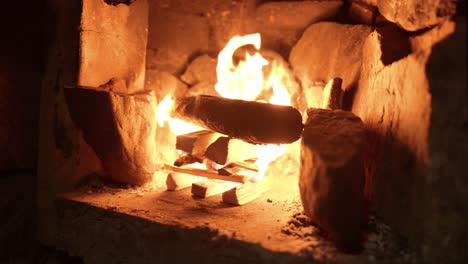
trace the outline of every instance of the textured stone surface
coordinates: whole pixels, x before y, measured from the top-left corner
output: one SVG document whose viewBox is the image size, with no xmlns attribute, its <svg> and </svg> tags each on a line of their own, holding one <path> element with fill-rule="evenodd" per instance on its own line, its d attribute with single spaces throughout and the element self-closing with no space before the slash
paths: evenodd
<svg viewBox="0 0 468 264">
<path fill-rule="evenodd" d="M 201 55 L 192 61 L 188 66 L 186 70 L 182 76 L 181 75 L 181 80 L 185 82 L 191 86 L 195 85 L 201 82 L 205 82 L 213 85 L 217 83 L 216 70 L 217 63 L 217 59 L 211 57 L 207 55 Z"/>
<path fill-rule="evenodd" d="M 166 95 L 171 94 L 176 98 L 178 98 L 186 94 L 188 88 L 186 84 L 173 75 L 169 73 L 164 71 L 152 70 L 148 70 L 146 74 L 145 86 L 145 90 L 153 90 L 159 102 L 163 100 Z"/>
<path fill-rule="evenodd" d="M 313 23 L 332 19 L 336 17 L 343 3 L 341 0 L 333 0 L 329 1 L 292 1 L 272 2 L 264 3 L 257 7 L 254 18 L 256 30 L 262 34 L 262 46 L 276 51 L 287 57 L 291 48 L 297 41 L 306 28 Z"/>
<path fill-rule="evenodd" d="M 362 2 L 358 0 L 359 1 L 352 1 L 348 9 L 348 18 L 349 18 L 353 21 L 361 24 L 365 24 L 372 25 L 375 21 L 376 17 L 378 13 L 377 8 L 373 5 L 372 5 Z"/>
<path fill-rule="evenodd" d="M 208 52 L 210 49 L 210 28 L 207 19 L 204 15 L 179 12 L 179 10 L 160 6 L 158 1 L 153 1 L 150 10 L 148 41 L 147 68 L 150 69 L 165 71 L 174 74 L 180 74 L 192 57 L 203 52 Z"/>
<path fill-rule="evenodd" d="M 457 0 L 380 0 L 376 3 L 381 14 L 387 19 L 397 24 L 404 29 L 410 31 L 415 31 L 435 25 L 445 20 L 446 20 L 456 12 L 456 4 Z"/>
<path fill-rule="evenodd" d="M 371 27 L 363 25 L 347 25 L 330 22 L 322 22 L 309 26 L 297 44 L 293 48 L 290 55 L 289 60 L 294 71 L 301 83 L 305 93 L 309 93 L 309 90 L 320 89 L 320 87 L 313 84 L 317 82 L 327 82 L 331 79 L 337 77 L 343 79 L 342 87 L 343 91 L 347 91 L 353 87 L 358 80 L 362 62 L 362 47 L 366 38 L 371 31 Z"/>
<path fill-rule="evenodd" d="M 91 87 L 97 87 L 108 82 L 113 78 L 121 79 L 125 81 L 125 85 L 127 92 L 131 93 L 139 90 L 143 90 L 144 86 L 146 58 L 146 47 L 148 36 L 148 2 L 144 0 L 135 1 L 128 5 L 120 4 L 115 6 L 107 4 L 101 0 L 83 0 L 81 19 L 80 59 L 78 81 L 78 86 Z"/>
<path fill-rule="evenodd" d="M 299 184 L 301 198 L 305 213 L 310 217 L 312 222 L 317 224 L 326 231 L 330 239 L 336 243 L 338 247 L 350 250 L 357 250 L 362 245 L 363 229 L 367 220 L 365 215 L 363 155 L 365 138 L 365 133 L 363 125 L 359 117 L 350 112 L 338 110 L 315 109 L 311 108 L 306 111 L 308 116 L 303 133 L 301 147 L 301 164 Z"/>
<path fill-rule="evenodd" d="M 458 175 L 466 175 L 461 156 L 466 156 L 466 141 L 462 140 L 466 134 L 463 129 L 463 105 L 466 110 L 466 102 L 461 99 L 466 91 L 466 63 L 462 63 L 455 58 L 462 58 L 466 51 L 462 37 L 458 38 L 446 46 L 444 41 L 440 44 L 442 49 L 430 50 L 433 44 L 441 41 L 453 32 L 455 23 L 447 22 L 435 28 L 416 35 L 405 32 L 395 27 L 378 28 L 366 39 L 361 77 L 354 99 L 353 112 L 361 117 L 368 131 L 368 143 L 365 160 L 367 185 L 366 192 L 380 215 L 399 232 L 410 238 L 411 243 L 422 251 L 429 262 L 456 262 L 458 257 L 462 257 L 462 248 L 466 248 L 466 228 L 461 224 L 466 217 L 464 211 L 466 207 L 466 186 Z M 459 36 L 466 36 L 466 31 Z M 430 64 L 425 68 L 429 58 Z"/>
<path fill-rule="evenodd" d="M 71 117 L 78 129 L 83 131 L 83 136 L 86 142 L 91 146 L 102 161 L 104 169 L 111 180 L 122 183 L 136 185 L 140 185 L 151 180 L 156 167 L 155 162 L 156 124 L 155 120 L 156 102 L 153 92 L 134 95 L 121 95 L 110 92 L 102 92 L 85 89 L 72 88 L 64 90 Z"/>
</svg>

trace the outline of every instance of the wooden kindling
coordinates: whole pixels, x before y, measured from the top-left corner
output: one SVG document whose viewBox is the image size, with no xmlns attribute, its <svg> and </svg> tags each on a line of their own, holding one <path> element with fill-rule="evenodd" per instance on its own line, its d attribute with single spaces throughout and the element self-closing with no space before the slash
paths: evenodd
<svg viewBox="0 0 468 264">
<path fill-rule="evenodd" d="M 240 139 L 253 144 L 276 144 L 291 143 L 299 139 L 301 133 L 303 128 L 302 117 L 298 110 L 290 106 L 283 106 L 257 102 L 232 99 L 203 95 L 186 97 L 178 100 L 174 115 L 178 118 L 198 125 L 231 137 Z"/>
<path fill-rule="evenodd" d="M 218 170 L 218 174 L 223 175 L 234 175 L 244 171 L 258 172 L 258 168 L 254 163 L 242 161 L 243 162 L 237 162 L 231 163 L 219 169 Z"/>
<path fill-rule="evenodd" d="M 255 145 L 236 139 L 224 136 L 218 133 L 209 131 L 199 131 L 191 133 L 177 136 L 176 148 L 185 152 L 199 160 L 208 159 L 218 164 L 224 165 L 229 163 L 238 162 L 256 157 L 257 151 Z"/>
<path fill-rule="evenodd" d="M 323 91 L 323 99 L 322 108 L 325 109 L 332 109 L 330 110 L 338 109 L 342 109 L 343 92 L 342 87 L 342 79 L 340 78 L 332 78 L 326 85 Z"/>
<path fill-rule="evenodd" d="M 210 179 L 214 179 L 232 182 L 243 183 L 249 182 L 248 181 L 248 177 L 239 175 L 230 175 L 228 176 L 220 175 L 215 171 L 206 170 L 194 168 L 181 168 L 173 166 L 166 164 L 164 164 L 164 169 L 166 169 L 174 172 L 183 173 L 191 175 L 205 177 Z"/>
</svg>

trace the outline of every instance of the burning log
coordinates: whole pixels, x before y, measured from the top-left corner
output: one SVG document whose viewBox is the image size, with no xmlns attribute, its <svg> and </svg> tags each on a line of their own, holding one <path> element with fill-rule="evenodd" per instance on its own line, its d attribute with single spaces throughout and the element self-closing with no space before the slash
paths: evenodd
<svg viewBox="0 0 468 264">
<path fill-rule="evenodd" d="M 214 179 L 232 182 L 243 183 L 247 182 L 249 177 L 237 175 L 232 175 L 228 176 L 220 175 L 217 172 L 206 170 L 194 168 L 181 168 L 165 164 L 164 165 L 164 169 L 170 170 L 171 171 L 176 172 L 198 176 L 205 177 L 210 179 Z"/>
<path fill-rule="evenodd" d="M 343 92 L 342 87 L 342 79 L 340 78 L 332 78 L 326 85 L 323 91 L 323 101 L 322 108 L 325 109 L 332 109 L 330 110 L 338 109 L 342 109 Z"/>
<path fill-rule="evenodd" d="M 235 183 L 210 180 L 205 180 L 203 181 L 195 183 L 194 184 L 193 182 L 191 191 L 194 196 L 201 198 L 203 198 L 215 195 L 220 194 L 232 188 Z"/>
<path fill-rule="evenodd" d="M 177 136 L 176 148 L 185 151 L 195 158 L 200 160 L 206 158 L 218 164 L 224 165 L 225 164 L 246 160 L 256 156 L 256 146 L 240 140 L 222 136 L 221 134 L 209 131 L 199 131 L 193 133 Z"/>
<path fill-rule="evenodd" d="M 303 133 L 301 148 L 301 167 L 299 183 L 301 198 L 305 213 L 318 225 L 328 233 L 329 237 L 339 247 L 346 250 L 355 250 L 359 249 L 362 236 L 362 228 L 366 222 L 364 191 L 364 171 L 363 154 L 365 143 L 365 132 L 361 119 L 350 112 L 339 110 L 307 109 L 308 118 Z"/>
<path fill-rule="evenodd" d="M 251 183 L 253 182 L 248 182 L 242 185 L 233 188 L 223 193 L 222 197 L 222 201 L 225 203 L 235 205 L 242 205 L 248 203 L 253 200 L 254 200 L 264 193 L 270 189 L 270 184 L 269 180 L 265 178 L 257 182 Z"/>
<path fill-rule="evenodd" d="M 299 139 L 303 127 L 301 114 L 294 108 L 290 106 L 283 106 L 257 102 L 202 95 L 198 96 L 188 97 L 179 100 L 175 112 L 178 118 L 191 122 L 214 131 L 255 144 L 272 144 L 291 143 Z"/>
</svg>

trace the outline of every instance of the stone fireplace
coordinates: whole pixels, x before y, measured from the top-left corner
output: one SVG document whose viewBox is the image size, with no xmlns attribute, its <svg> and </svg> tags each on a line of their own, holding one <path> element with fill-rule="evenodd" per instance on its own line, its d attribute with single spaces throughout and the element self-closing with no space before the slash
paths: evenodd
<svg viewBox="0 0 468 264">
<path fill-rule="evenodd" d="M 463 178 L 468 123 L 466 73 L 451 59 L 453 48 L 466 57 L 466 15 L 457 8 L 457 1 L 380 1 L 363 0 L 269 1 L 244 0 L 222 1 L 110 0 L 52 1 L 47 4 L 54 25 L 41 96 L 38 174 L 39 238 L 45 243 L 64 249 L 90 263 L 115 262 L 162 262 L 303 263 L 314 262 L 361 263 L 398 261 L 403 263 L 457 261 L 465 256 L 466 236 L 465 223 L 468 182 Z M 235 39 L 242 42 L 223 57 Z M 186 127 L 175 131 L 182 121 Z"/>
</svg>

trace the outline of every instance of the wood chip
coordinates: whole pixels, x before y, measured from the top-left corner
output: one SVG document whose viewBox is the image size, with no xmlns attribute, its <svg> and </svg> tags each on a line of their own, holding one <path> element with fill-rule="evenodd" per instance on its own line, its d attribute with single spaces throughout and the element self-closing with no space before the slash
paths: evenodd
<svg viewBox="0 0 468 264">
<path fill-rule="evenodd" d="M 167 175 L 166 182 L 166 186 L 168 191 L 173 191 L 183 189 L 192 186 L 193 183 L 201 181 L 205 179 L 204 177 L 193 176 L 185 174 L 173 172 L 172 172 Z"/>
<path fill-rule="evenodd" d="M 194 176 L 200 176 L 212 179 L 214 179 L 232 182 L 243 183 L 248 182 L 248 177 L 244 176 L 237 175 L 233 175 L 227 176 L 219 175 L 216 171 L 212 171 L 194 168 L 181 168 L 173 166 L 166 164 L 164 164 L 164 169 L 166 169 L 171 171 L 176 172 L 193 175 Z"/>
<path fill-rule="evenodd" d="M 243 205 L 250 202 L 254 200 L 270 189 L 270 182 L 268 178 L 265 178 L 255 183 L 249 182 L 233 188 L 223 193 L 222 197 L 222 201 L 225 203 L 235 205 Z"/>
<path fill-rule="evenodd" d="M 222 181 L 218 181 L 209 179 L 200 182 L 194 183 L 193 182 L 191 191 L 194 196 L 198 197 L 203 198 L 220 194 L 228 190 L 233 188 L 237 183 Z"/>
</svg>

